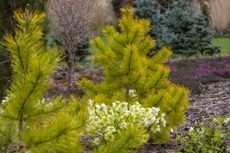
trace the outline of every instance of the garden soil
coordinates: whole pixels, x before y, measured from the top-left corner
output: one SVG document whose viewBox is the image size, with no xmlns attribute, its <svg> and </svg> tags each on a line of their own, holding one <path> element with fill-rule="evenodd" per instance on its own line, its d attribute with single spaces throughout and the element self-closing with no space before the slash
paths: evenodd
<svg viewBox="0 0 230 153">
<path fill-rule="evenodd" d="M 209 124 L 210 118 L 211 117 L 225 116 L 230 115 L 230 81 L 227 81 L 223 82 L 218 82 L 205 85 L 203 87 L 200 93 L 198 94 L 191 94 L 189 100 L 190 98 L 190 104 L 191 106 L 189 110 L 186 114 L 186 116 L 187 120 L 185 125 L 180 128 L 179 129 L 176 134 L 172 134 L 171 141 L 167 144 L 160 145 L 156 144 L 150 142 L 143 147 L 143 148 L 138 151 L 138 153 L 175 153 L 179 151 L 180 145 L 176 142 L 175 137 L 181 134 L 187 134 L 190 128 L 195 126 L 200 122 L 204 122 L 205 124 Z"/>
</svg>

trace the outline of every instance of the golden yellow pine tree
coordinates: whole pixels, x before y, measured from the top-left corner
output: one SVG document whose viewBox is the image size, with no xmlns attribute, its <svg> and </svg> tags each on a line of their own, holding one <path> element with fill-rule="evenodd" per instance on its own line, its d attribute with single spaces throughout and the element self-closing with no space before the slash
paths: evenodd
<svg viewBox="0 0 230 153">
<path fill-rule="evenodd" d="M 77 107 L 79 104 L 74 99 L 69 103 L 60 97 L 58 97 L 46 103 L 42 98 L 45 91 L 46 92 L 48 88 L 48 78 L 55 70 L 60 63 L 62 54 L 56 47 L 47 49 L 42 42 L 41 39 L 43 35 L 41 27 L 45 14 L 36 12 L 35 13 L 16 11 L 14 17 L 18 23 L 17 27 L 14 35 L 8 35 L 4 37 L 5 41 L 3 43 L 10 55 L 11 59 L 11 64 L 13 75 L 11 85 L 7 93 L 7 98 L 4 99 L 0 105 L 0 152 L 23 152 L 40 153 L 48 152 L 52 153 L 63 152 L 74 153 L 81 152 L 80 147 L 79 139 L 81 135 L 86 116 L 86 109 L 83 107 Z"/>
<path fill-rule="evenodd" d="M 125 8 L 120 10 L 122 15 L 119 21 L 119 30 L 112 26 L 108 26 L 103 32 L 104 36 L 95 38 L 91 43 L 91 46 L 94 50 L 95 54 L 95 62 L 98 66 L 102 66 L 104 70 L 103 74 L 104 78 L 101 83 L 96 84 L 84 78 L 80 83 L 80 85 L 84 90 L 86 94 L 85 99 L 92 99 L 94 102 L 110 104 L 115 101 L 126 101 L 131 103 L 138 100 L 144 107 L 159 107 L 162 112 L 166 114 L 167 127 L 161 130 L 162 132 L 153 137 L 161 141 L 167 140 L 169 131 L 171 129 L 175 129 L 184 122 L 184 112 L 189 108 L 188 99 L 189 91 L 183 87 L 170 83 L 169 78 L 170 69 L 165 64 L 168 60 L 171 54 L 171 50 L 164 46 L 159 52 L 152 57 L 147 56 L 150 50 L 156 46 L 155 41 L 147 34 L 150 30 L 150 21 L 143 19 L 136 19 L 132 16 L 134 12 L 132 8 Z M 133 97 L 132 92 L 136 92 Z"/>
</svg>

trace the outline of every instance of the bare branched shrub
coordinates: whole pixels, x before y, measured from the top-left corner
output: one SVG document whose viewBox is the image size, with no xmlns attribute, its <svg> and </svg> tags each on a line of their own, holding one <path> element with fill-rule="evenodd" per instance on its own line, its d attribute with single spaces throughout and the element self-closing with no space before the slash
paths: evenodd
<svg viewBox="0 0 230 153">
<path fill-rule="evenodd" d="M 75 56 L 75 52 L 77 52 L 77 46 L 78 46 L 87 42 L 89 38 L 93 37 L 94 33 L 92 29 L 92 24 L 98 16 L 97 13 L 100 9 L 102 5 L 105 0 L 49 0 L 48 5 L 48 14 L 50 18 L 51 21 L 53 34 L 63 41 L 64 45 L 65 44 L 67 56 L 68 67 L 69 87 L 72 88 L 74 87 L 74 81 L 73 83 L 74 77 Z"/>
</svg>

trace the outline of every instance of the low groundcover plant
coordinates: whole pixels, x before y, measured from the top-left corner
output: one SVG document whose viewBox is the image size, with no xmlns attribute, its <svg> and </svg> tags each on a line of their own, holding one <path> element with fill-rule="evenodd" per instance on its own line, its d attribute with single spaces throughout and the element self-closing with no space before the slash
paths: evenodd
<svg viewBox="0 0 230 153">
<path fill-rule="evenodd" d="M 190 129 L 188 134 L 187 136 L 181 135 L 176 139 L 181 142 L 181 149 L 180 151 L 188 153 L 225 153 L 230 152 L 230 147 L 229 143 L 230 139 L 230 120 L 229 116 L 228 118 L 219 117 L 217 118 L 212 119 L 212 125 L 208 127 L 203 125 L 205 124 L 201 123 L 197 126 L 199 127 L 192 128 Z"/>
<path fill-rule="evenodd" d="M 120 131 L 124 129 L 128 129 L 131 126 L 142 127 L 152 134 L 160 132 L 161 128 L 166 126 L 165 115 L 164 113 L 161 113 L 160 109 L 155 107 L 147 108 L 144 107 L 137 101 L 130 105 L 128 102 L 123 102 L 117 101 L 113 102 L 111 106 L 103 103 L 101 104 L 94 103 L 90 100 L 90 104 L 88 112 L 89 112 L 88 124 L 86 130 L 89 136 L 91 136 L 93 145 L 97 146 L 113 140 L 115 135 Z"/>
</svg>

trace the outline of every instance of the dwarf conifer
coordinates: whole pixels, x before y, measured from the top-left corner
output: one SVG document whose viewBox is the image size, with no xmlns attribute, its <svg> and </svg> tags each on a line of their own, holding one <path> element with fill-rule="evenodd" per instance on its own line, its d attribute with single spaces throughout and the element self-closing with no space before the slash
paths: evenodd
<svg viewBox="0 0 230 153">
<path fill-rule="evenodd" d="M 171 50 L 164 46 L 159 52 L 152 57 L 146 56 L 146 55 L 151 49 L 155 47 L 155 41 L 147 34 L 150 30 L 150 21 L 143 19 L 135 19 L 133 16 L 134 10 L 130 8 L 121 9 L 122 18 L 119 21 L 119 30 L 112 26 L 108 26 L 103 32 L 105 37 L 96 37 L 91 43 L 92 48 L 95 50 L 95 63 L 104 68 L 104 73 L 103 71 L 104 78 L 101 83 L 96 84 L 84 78 L 80 84 L 86 93 L 86 98 L 90 98 L 95 102 L 111 104 L 114 100 L 131 102 L 138 101 L 145 107 L 159 107 L 166 115 L 167 126 L 165 129 L 161 129 L 162 132 L 154 136 L 161 140 L 166 140 L 169 129 L 174 129 L 183 123 L 184 119 L 184 113 L 188 106 L 188 90 L 180 86 L 171 83 L 168 79 L 170 70 L 164 63 L 167 62 L 171 54 Z M 132 92 L 137 96 L 133 96 Z"/>
<path fill-rule="evenodd" d="M 85 115 L 83 107 L 71 106 L 77 104 L 74 100 L 71 104 L 59 97 L 49 101 L 42 99 L 44 93 L 48 88 L 48 78 L 54 71 L 59 64 L 61 59 L 61 52 L 55 47 L 48 49 L 43 44 L 41 40 L 43 35 L 41 27 L 45 14 L 41 13 L 33 13 L 17 11 L 14 16 L 18 24 L 14 35 L 8 35 L 4 37 L 5 41 L 3 43 L 10 55 L 13 77 L 10 88 L 7 92 L 7 96 L 0 105 L 0 152 L 30 152 L 41 153 L 50 152 L 54 153 L 59 152 L 64 152 L 73 153 L 80 152 L 80 146 L 77 139 L 81 136 L 81 131 L 84 121 Z M 73 108 L 83 108 L 75 111 Z"/>
<path fill-rule="evenodd" d="M 168 0 L 164 2 L 164 0 L 135 0 L 134 3 L 135 11 L 135 15 L 139 18 L 145 18 L 151 20 L 151 26 L 150 35 L 156 40 L 157 44 L 156 49 L 152 50 L 150 54 L 154 54 L 158 49 L 165 45 L 169 46 L 173 49 L 173 53 L 180 54 L 188 56 L 195 55 L 200 53 L 204 55 L 208 54 L 211 55 L 219 53 L 219 47 L 212 45 L 212 33 L 209 27 L 208 22 L 208 18 L 203 13 L 198 14 L 190 7 L 189 1 L 183 0 L 176 0 L 170 1 Z"/>
</svg>

